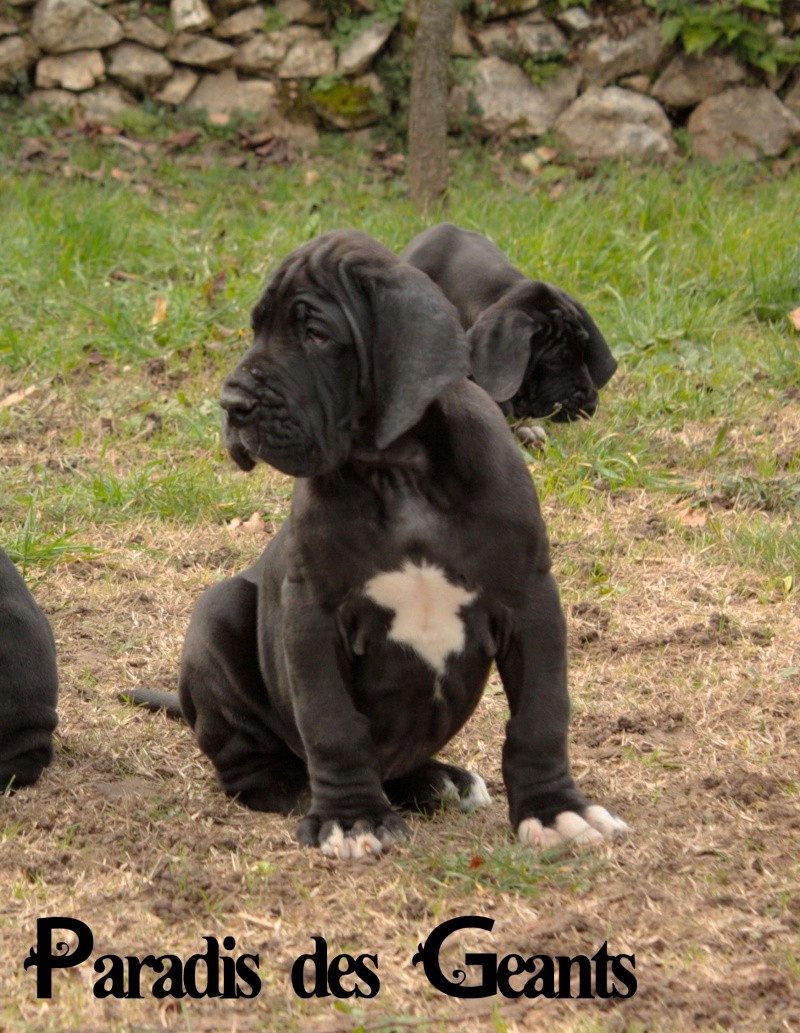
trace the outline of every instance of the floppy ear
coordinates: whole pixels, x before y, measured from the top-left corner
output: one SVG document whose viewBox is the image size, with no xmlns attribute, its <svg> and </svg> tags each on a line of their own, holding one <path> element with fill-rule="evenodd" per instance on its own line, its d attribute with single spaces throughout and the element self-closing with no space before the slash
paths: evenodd
<svg viewBox="0 0 800 1033">
<path fill-rule="evenodd" d="M 597 389 L 602 388 L 610 379 L 616 370 L 618 365 L 597 325 L 583 306 L 573 298 L 569 298 L 573 305 L 577 308 L 588 336 L 585 346 L 584 361 L 594 384 Z"/>
<path fill-rule="evenodd" d="M 531 354 L 531 340 L 538 327 L 536 320 L 517 308 L 500 308 L 491 305 L 481 316 L 469 331 L 467 336 L 470 352 L 471 376 L 497 402 L 507 401 L 515 395 L 521 385 Z"/>
<path fill-rule="evenodd" d="M 392 267 L 362 283 L 370 299 L 373 331 L 371 345 L 372 386 L 377 412 L 375 439 L 378 449 L 384 449 L 420 420 L 427 407 L 449 387 L 467 376 L 469 371 L 467 343 L 455 309 L 430 279 L 418 270 L 403 263 Z"/>
</svg>

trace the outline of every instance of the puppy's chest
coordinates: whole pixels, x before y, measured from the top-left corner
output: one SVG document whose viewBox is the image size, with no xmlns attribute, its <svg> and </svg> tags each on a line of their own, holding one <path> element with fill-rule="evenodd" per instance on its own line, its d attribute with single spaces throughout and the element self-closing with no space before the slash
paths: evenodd
<svg viewBox="0 0 800 1033">
<path fill-rule="evenodd" d="M 434 556 L 444 549 L 455 530 L 447 516 L 420 494 L 413 492 L 397 492 L 391 496 L 385 508 L 378 535 L 389 549 L 402 555 L 421 549 Z"/>
<path fill-rule="evenodd" d="M 445 675 L 448 658 L 463 654 L 468 644 L 470 610 L 478 600 L 479 592 L 451 579 L 441 567 L 427 561 L 406 557 L 395 569 L 379 571 L 362 585 L 360 594 L 362 598 L 378 607 L 383 617 L 386 641 L 410 648 L 438 676 Z"/>
<path fill-rule="evenodd" d="M 467 520 L 450 499 L 426 482 L 423 489 L 412 477 L 392 483 L 386 478 L 374 493 L 362 495 L 360 506 L 356 505 L 345 537 L 331 537 L 326 553 L 337 557 L 337 584 L 344 590 L 338 604 L 340 626 L 352 655 L 376 662 L 387 686 L 404 671 L 409 675 L 417 669 L 420 688 L 432 681 L 436 684 L 453 671 L 451 662 L 471 654 L 475 647 L 485 652 L 485 634 L 481 631 L 488 623 L 482 602 L 482 572 L 474 550 L 467 547 Z M 412 656 L 422 663 L 407 666 Z"/>
</svg>

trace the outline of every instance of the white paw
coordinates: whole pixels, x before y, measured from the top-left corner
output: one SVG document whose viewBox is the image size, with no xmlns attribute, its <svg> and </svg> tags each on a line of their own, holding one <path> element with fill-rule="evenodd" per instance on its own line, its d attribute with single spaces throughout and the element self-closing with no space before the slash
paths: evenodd
<svg viewBox="0 0 800 1033">
<path fill-rule="evenodd" d="M 336 822 L 324 840 L 320 841 L 320 849 L 325 856 L 339 860 L 359 860 L 369 857 L 379 857 L 391 841 L 391 836 L 383 840 L 370 831 L 354 829 L 345 834 L 340 825 Z"/>
<path fill-rule="evenodd" d="M 472 780 L 472 784 L 468 792 L 459 799 L 459 806 L 462 811 L 467 812 L 490 806 L 492 801 L 487 787 L 485 782 L 481 776 L 473 772 L 469 772 Z"/>
<path fill-rule="evenodd" d="M 469 790 L 462 796 L 456 786 L 449 778 L 445 779 L 443 787 L 437 793 L 438 798 L 445 804 L 455 804 L 464 812 L 468 812 L 491 805 L 491 798 L 484 780 L 480 775 L 472 772 L 467 772 L 472 780 Z"/>
<path fill-rule="evenodd" d="M 626 823 L 608 812 L 604 807 L 597 805 L 590 805 L 586 810 L 583 817 L 573 811 L 564 811 L 557 815 L 553 827 L 545 826 L 536 818 L 523 819 L 518 828 L 518 837 L 524 844 L 541 849 L 548 849 L 567 843 L 571 843 L 581 847 L 592 847 L 607 841 L 624 837 L 628 830 Z"/>
</svg>

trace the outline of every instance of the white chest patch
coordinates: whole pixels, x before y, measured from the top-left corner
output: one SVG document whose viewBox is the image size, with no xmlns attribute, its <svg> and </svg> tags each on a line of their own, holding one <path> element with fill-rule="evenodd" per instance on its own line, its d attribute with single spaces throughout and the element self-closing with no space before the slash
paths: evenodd
<svg viewBox="0 0 800 1033">
<path fill-rule="evenodd" d="M 407 559 L 399 570 L 377 574 L 364 587 L 365 595 L 380 606 L 393 612 L 393 617 L 388 636 L 392 640 L 409 646 L 439 674 L 444 675 L 446 657 L 461 652 L 465 644 L 465 628 L 459 611 L 476 598 L 477 593 L 449 582 L 440 568 L 432 565 L 418 565 Z"/>
</svg>

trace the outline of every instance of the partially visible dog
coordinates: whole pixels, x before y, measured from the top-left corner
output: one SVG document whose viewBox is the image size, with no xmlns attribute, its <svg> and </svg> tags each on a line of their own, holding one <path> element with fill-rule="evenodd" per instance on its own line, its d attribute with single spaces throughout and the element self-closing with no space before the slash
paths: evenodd
<svg viewBox="0 0 800 1033">
<path fill-rule="evenodd" d="M 233 460 L 248 471 L 260 460 L 296 477 L 290 516 L 253 566 L 208 588 L 194 610 L 184 645 L 179 681 L 180 705 L 227 793 L 253 809 L 283 813 L 306 812 L 298 828 L 299 841 L 341 859 L 379 853 L 406 829 L 395 807 L 435 808 L 452 799 L 466 811 L 490 802 L 481 776 L 433 758 L 471 717 L 495 660 L 507 695 L 510 715 L 502 754 L 511 823 L 522 841 L 537 848 L 575 839 L 584 844 L 623 835 L 626 826 L 602 807 L 589 804 L 574 784 L 569 765 L 565 623 L 550 566 L 547 537 L 527 467 L 495 403 L 467 377 L 467 349 L 456 311 L 429 279 L 362 232 L 342 230 L 323 235 L 290 254 L 275 273 L 251 315 L 255 341 L 223 385 L 224 437 Z M 165 697 L 138 690 L 133 701 L 161 707 Z"/>
<path fill-rule="evenodd" d="M 10 784 L 11 789 L 34 783 L 53 756 L 52 734 L 57 724 L 58 681 L 55 644 L 50 624 L 10 559 L 0 549 L 0 793 Z"/>
<path fill-rule="evenodd" d="M 592 416 L 598 404 L 598 393 L 618 367 L 600 330 L 583 306 L 560 288 L 528 278 L 512 266 L 502 251 L 485 236 L 444 222 L 416 236 L 401 254 L 401 258 L 427 274 L 454 304 L 468 336 L 472 378 L 499 403 L 507 415 L 568 421 Z"/>
</svg>

